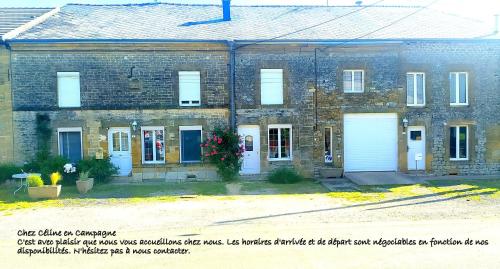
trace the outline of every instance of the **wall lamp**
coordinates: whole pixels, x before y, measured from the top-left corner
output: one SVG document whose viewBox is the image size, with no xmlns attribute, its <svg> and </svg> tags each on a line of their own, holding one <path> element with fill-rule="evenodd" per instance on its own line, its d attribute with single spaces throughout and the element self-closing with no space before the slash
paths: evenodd
<svg viewBox="0 0 500 269">
<path fill-rule="evenodd" d="M 408 119 L 405 117 L 404 119 L 403 117 L 402 124 L 403 122 L 403 127 L 406 128 L 408 127 L 408 123 L 409 123 Z"/>
<path fill-rule="evenodd" d="M 136 123 L 138 122 L 134 120 L 131 125 L 132 125 L 132 128 L 134 132 L 137 130 L 138 123 Z"/>
</svg>

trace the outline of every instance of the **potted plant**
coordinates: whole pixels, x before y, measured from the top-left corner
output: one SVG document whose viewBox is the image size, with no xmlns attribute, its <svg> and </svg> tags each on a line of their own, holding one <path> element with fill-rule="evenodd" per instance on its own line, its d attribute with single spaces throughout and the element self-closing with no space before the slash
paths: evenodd
<svg viewBox="0 0 500 269">
<path fill-rule="evenodd" d="M 76 181 L 77 188 L 79 192 L 79 193 L 84 194 L 91 190 L 93 188 L 94 180 L 93 178 L 89 178 L 89 176 L 90 170 L 86 171 L 82 171 L 79 175 L 79 180 Z"/>
<path fill-rule="evenodd" d="M 50 176 L 51 185 L 43 185 L 43 179 L 38 175 L 31 174 L 27 176 L 28 187 L 28 193 L 29 197 L 33 199 L 48 198 L 58 198 L 60 194 L 61 190 L 61 185 L 56 184 L 63 178 L 59 172 L 53 172 Z"/>
</svg>

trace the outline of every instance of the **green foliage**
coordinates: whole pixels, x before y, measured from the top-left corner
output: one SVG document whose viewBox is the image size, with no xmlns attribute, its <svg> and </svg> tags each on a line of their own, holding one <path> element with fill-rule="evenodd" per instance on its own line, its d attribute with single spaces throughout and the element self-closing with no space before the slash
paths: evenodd
<svg viewBox="0 0 500 269">
<path fill-rule="evenodd" d="M 77 169 L 81 172 L 88 172 L 89 177 L 94 179 L 96 183 L 106 183 L 110 182 L 112 175 L 117 174 L 118 170 L 111 162 L 109 157 L 102 159 L 89 158 L 82 160 L 78 163 Z"/>
<path fill-rule="evenodd" d="M 242 154 L 244 149 L 238 134 L 226 128 L 215 128 L 211 135 L 201 145 L 204 150 L 204 159 L 216 166 L 218 174 L 220 175 L 223 180 L 228 181 L 237 178 L 237 176 L 241 167 L 241 162 Z"/>
<path fill-rule="evenodd" d="M 36 114 L 36 128 L 35 128 L 37 139 L 39 152 L 49 152 L 50 145 L 50 141 L 52 134 L 52 130 L 50 127 L 50 117 L 46 114 L 42 114 L 38 113 L 40 114 Z"/>
<path fill-rule="evenodd" d="M 90 170 L 88 171 L 83 171 L 79 173 L 79 180 L 88 180 L 89 178 L 89 174 Z"/>
<path fill-rule="evenodd" d="M 10 179 L 11 179 L 13 174 L 16 174 L 21 173 L 21 167 L 19 167 L 13 164 L 7 163 L 3 164 L 0 164 L 0 184 L 2 184 L 5 180 Z"/>
<path fill-rule="evenodd" d="M 280 184 L 291 184 L 299 182 L 303 180 L 304 178 L 293 169 L 291 168 L 286 167 L 282 167 L 274 170 L 268 175 L 268 180 L 273 183 Z"/>
<path fill-rule="evenodd" d="M 28 172 L 32 172 L 41 173 L 42 178 L 46 185 L 51 184 L 50 178 L 50 174 L 54 172 L 59 172 L 63 177 L 62 185 L 74 185 L 77 177 L 77 173 L 69 174 L 64 173 L 64 165 L 70 162 L 69 160 L 61 156 L 51 156 L 47 151 L 42 151 L 37 153 L 34 159 L 30 162 L 24 166 L 24 170 Z"/>
<path fill-rule="evenodd" d="M 29 186 L 32 187 L 39 187 L 44 185 L 44 182 L 40 176 L 32 174 L 29 174 L 27 177 L 27 181 Z"/>
</svg>

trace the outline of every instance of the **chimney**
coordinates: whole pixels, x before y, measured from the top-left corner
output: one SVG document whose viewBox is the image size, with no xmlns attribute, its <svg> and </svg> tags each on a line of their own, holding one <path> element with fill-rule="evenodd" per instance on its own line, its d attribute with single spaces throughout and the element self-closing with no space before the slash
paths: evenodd
<svg viewBox="0 0 500 269">
<path fill-rule="evenodd" d="M 229 21 L 231 20 L 230 5 L 230 0 L 222 0 L 223 16 L 223 21 Z"/>
<path fill-rule="evenodd" d="M 362 5 L 362 1 L 356 1 L 355 3 L 357 6 L 361 6 Z"/>
</svg>

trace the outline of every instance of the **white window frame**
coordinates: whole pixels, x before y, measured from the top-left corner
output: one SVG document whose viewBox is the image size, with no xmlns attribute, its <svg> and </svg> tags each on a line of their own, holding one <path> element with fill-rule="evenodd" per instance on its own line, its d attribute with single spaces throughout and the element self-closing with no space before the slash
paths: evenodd
<svg viewBox="0 0 500 269">
<path fill-rule="evenodd" d="M 325 127 L 324 129 L 325 131 L 324 136 L 324 140 L 325 140 L 326 134 L 326 132 L 327 128 L 330 132 L 330 143 L 332 159 L 331 161 L 327 161 L 325 158 L 324 161 L 324 163 L 333 163 L 333 128 L 331 127 Z M 323 141 L 324 152 L 326 152 L 326 149 L 324 143 L 325 141 Z M 324 153 L 324 158 L 326 157 Z"/>
<path fill-rule="evenodd" d="M 364 92 L 365 84 L 364 85 L 365 77 L 365 73 L 363 69 L 347 69 L 342 71 L 342 85 L 344 89 L 344 93 L 362 93 Z M 355 72 L 361 72 L 361 77 L 362 75 L 361 82 L 361 91 L 355 91 L 354 88 L 354 76 Z M 351 81 L 352 81 L 351 85 L 351 89 L 346 89 L 344 86 L 344 73 L 346 72 L 350 72 L 351 76 Z"/>
<path fill-rule="evenodd" d="M 141 157 L 142 155 L 142 164 L 160 164 L 165 163 L 166 155 L 165 135 L 165 131 L 163 126 L 141 126 L 141 148 L 142 152 Z M 154 131 L 163 131 L 163 140 L 164 150 L 165 152 L 163 161 L 157 161 L 156 158 L 156 151 L 155 149 L 156 145 L 153 145 L 153 161 L 145 161 L 144 137 L 144 131 L 153 131 L 154 137 L 155 138 L 156 138 L 156 133 L 155 135 Z"/>
<path fill-rule="evenodd" d="M 453 161 L 465 161 L 469 160 L 469 126 L 465 125 L 451 125 L 450 128 L 450 133 L 452 127 L 455 127 L 455 137 L 456 141 L 455 142 L 456 154 L 457 158 L 452 158 L 451 155 L 451 148 L 450 151 L 450 160 Z M 459 141 L 460 143 L 459 131 L 460 127 L 465 127 L 466 129 L 466 158 L 460 158 L 460 152 Z"/>
<path fill-rule="evenodd" d="M 200 144 L 202 143 L 203 139 L 203 134 L 202 127 L 201 125 L 198 125 L 194 126 L 179 126 L 179 162 L 182 163 L 199 163 L 201 162 L 201 158 L 200 156 L 200 161 L 183 161 L 182 158 L 182 131 L 197 130 L 199 130 L 201 135 L 201 139 Z M 203 154 L 203 149 L 201 149 L 201 153 Z"/>
<path fill-rule="evenodd" d="M 58 107 L 65 108 L 72 108 L 81 107 L 81 89 L 80 76 L 80 72 L 57 72 L 57 89 L 58 103 Z M 78 80 L 78 105 L 74 105 L 72 104 L 70 105 L 64 104 L 64 92 L 60 84 L 60 79 L 64 77 L 76 77 Z"/>
<path fill-rule="evenodd" d="M 293 160 L 293 132 L 292 125 L 290 124 L 270 124 L 272 125 L 268 125 L 267 138 L 267 144 L 268 142 L 267 151 L 268 151 L 267 156 L 268 161 L 288 161 Z M 269 130 L 273 128 L 277 128 L 278 130 L 278 156 L 281 156 L 281 129 L 284 128 L 289 128 L 290 130 L 290 156 L 287 158 L 281 158 L 283 157 L 275 158 L 270 158 L 269 153 L 270 147 L 269 138 L 270 140 L 269 134 Z"/>
<path fill-rule="evenodd" d="M 451 100 L 451 91 L 450 94 L 450 106 L 467 106 L 468 104 L 468 100 L 469 92 L 468 94 L 469 79 L 468 72 L 459 71 L 457 72 L 450 72 L 449 77 L 449 81 L 451 81 L 452 74 L 456 74 L 455 83 L 455 100 Z M 459 93 L 460 95 L 460 89 L 459 80 L 460 74 L 465 74 L 465 103 L 460 103 L 460 98 Z M 450 84 L 450 92 L 451 90 L 451 82 Z"/>
<path fill-rule="evenodd" d="M 190 107 L 201 106 L 201 72 L 199 71 L 178 71 L 179 99 L 179 106 L 186 107 Z M 181 79 L 181 75 L 183 74 L 187 74 L 185 75 L 192 74 L 197 74 L 199 79 L 198 90 L 198 100 L 182 100 L 181 97 L 182 86 Z M 188 101 L 188 103 L 184 105 L 183 101 Z M 196 101 L 199 103 L 194 103 L 192 102 Z"/>
<path fill-rule="evenodd" d="M 83 139 L 82 135 L 83 131 L 82 132 L 82 127 L 66 127 L 62 128 L 57 128 L 57 133 L 58 155 L 61 156 L 60 139 L 60 133 L 69 132 L 79 132 L 80 134 L 80 138 L 81 156 L 82 160 L 83 158 Z"/>
<path fill-rule="evenodd" d="M 282 105 L 284 102 L 284 86 L 283 69 L 276 68 L 272 69 L 268 68 L 269 69 L 260 69 L 260 79 L 261 105 Z M 270 102 L 272 101 L 267 99 L 269 98 L 264 98 L 264 94 L 266 90 L 264 84 L 265 86 L 263 79 L 262 80 L 263 74 L 263 72 L 271 72 L 278 73 L 279 70 L 281 77 L 281 83 L 280 87 L 281 89 L 280 93 L 281 93 L 279 97 L 281 97 L 279 101 L 280 102 Z"/>
<path fill-rule="evenodd" d="M 426 77 L 424 72 L 407 72 L 406 75 L 412 75 L 413 77 L 413 103 L 408 103 L 408 97 L 407 100 L 407 106 L 420 107 L 422 107 L 426 105 L 426 84 L 425 86 L 426 81 Z M 417 83 L 417 75 L 422 75 L 423 77 L 422 83 L 423 89 L 423 103 L 418 105 L 417 100 L 418 92 Z M 406 90 L 407 94 L 408 94 L 408 89 Z M 408 81 L 407 83 L 407 88 L 408 86 Z"/>
</svg>

